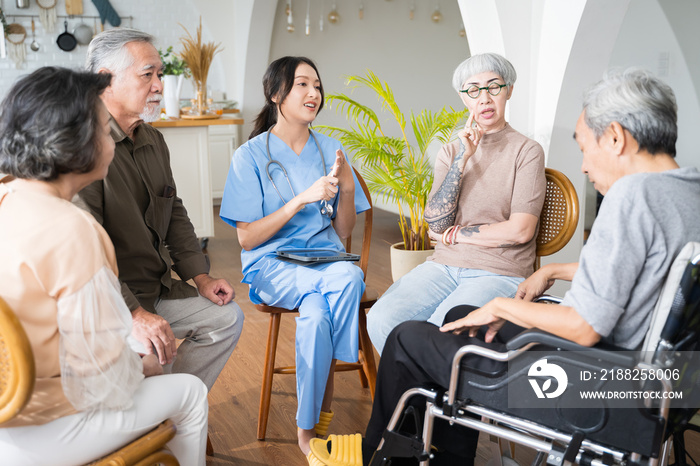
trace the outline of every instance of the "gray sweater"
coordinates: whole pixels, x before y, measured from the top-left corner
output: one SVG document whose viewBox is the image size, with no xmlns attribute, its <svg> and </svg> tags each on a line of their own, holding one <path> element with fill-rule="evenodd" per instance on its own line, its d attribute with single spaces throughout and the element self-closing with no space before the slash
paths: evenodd
<svg viewBox="0 0 700 466">
<path fill-rule="evenodd" d="M 682 168 L 658 173 L 644 173 L 625 176 L 616 182 L 606 194 L 586 245 L 582 249 L 578 270 L 574 277 L 570 291 L 564 296 L 563 305 L 571 306 L 602 336 L 604 341 L 633 350 L 641 345 L 650 324 L 651 314 L 673 259 L 688 241 L 700 241 L 700 172 L 695 168 Z"/>
</svg>

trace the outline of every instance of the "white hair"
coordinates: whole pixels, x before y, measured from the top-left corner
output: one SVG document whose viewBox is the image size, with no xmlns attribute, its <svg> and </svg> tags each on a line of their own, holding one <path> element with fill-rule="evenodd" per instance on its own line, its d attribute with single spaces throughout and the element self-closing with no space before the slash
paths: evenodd
<svg viewBox="0 0 700 466">
<path fill-rule="evenodd" d="M 640 150 L 646 150 L 652 154 L 663 152 L 675 157 L 676 152 L 675 145 L 677 138 L 677 105 L 673 90 L 665 83 L 646 70 L 630 68 L 623 71 L 612 71 L 607 73 L 602 80 L 595 84 L 585 93 L 583 103 L 585 124 L 594 132 L 596 138 L 600 138 L 612 122 L 617 122 L 632 135 L 639 145 Z"/>
<path fill-rule="evenodd" d="M 455 70 L 453 76 L 452 85 L 456 91 L 460 91 L 464 83 L 471 77 L 484 72 L 494 72 L 503 79 L 506 85 L 512 87 L 517 78 L 517 74 L 512 64 L 505 58 L 500 55 L 493 53 L 483 53 L 471 57 L 462 62 Z"/>
<path fill-rule="evenodd" d="M 152 35 L 146 33 L 135 29 L 125 28 L 116 28 L 104 31 L 95 36 L 88 46 L 86 61 L 86 68 L 88 71 L 97 72 L 101 69 L 105 69 L 110 71 L 112 75 L 116 77 L 135 62 L 131 54 L 125 46 L 131 42 L 144 42 L 153 45 L 154 39 Z"/>
</svg>

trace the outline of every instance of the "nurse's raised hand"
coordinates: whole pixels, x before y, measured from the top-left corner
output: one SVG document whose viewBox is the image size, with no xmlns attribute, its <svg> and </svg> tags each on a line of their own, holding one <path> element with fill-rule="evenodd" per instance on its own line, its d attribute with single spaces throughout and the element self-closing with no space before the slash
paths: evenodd
<svg viewBox="0 0 700 466">
<path fill-rule="evenodd" d="M 301 203 L 305 205 L 311 203 L 317 202 L 322 200 L 329 201 L 334 198 L 338 191 L 338 178 L 334 176 L 328 175 L 320 178 L 306 190 L 298 195 L 297 198 Z"/>
<path fill-rule="evenodd" d="M 352 175 L 352 167 L 348 164 L 342 151 L 339 148 L 336 152 L 336 160 L 331 170 L 330 175 L 338 178 L 338 182 L 340 187 L 343 192 L 354 192 L 354 179 Z"/>
</svg>

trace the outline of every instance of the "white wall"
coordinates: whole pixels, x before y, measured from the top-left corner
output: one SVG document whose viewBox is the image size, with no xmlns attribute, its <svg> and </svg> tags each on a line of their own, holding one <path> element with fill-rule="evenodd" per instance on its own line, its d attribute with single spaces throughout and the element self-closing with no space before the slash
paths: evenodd
<svg viewBox="0 0 700 466">
<path fill-rule="evenodd" d="M 179 24 L 183 25 L 191 34 L 195 33 L 201 13 L 203 16 L 203 41 L 225 42 L 226 49 L 214 59 L 210 73 L 208 85 L 212 91 L 223 91 L 232 86 L 227 70 L 230 57 L 235 51 L 234 43 L 228 41 L 232 23 L 233 6 L 231 0 L 208 0 L 204 1 L 188 0 L 121 0 L 110 2 L 122 17 L 133 16 L 133 20 L 122 20 L 122 26 L 136 28 L 154 35 L 156 39 L 156 47 L 163 48 L 172 45 L 176 51 L 182 50 L 178 39 L 185 33 Z M 42 66 L 62 66 L 72 68 L 83 68 L 87 46 L 80 45 L 70 53 L 60 50 L 56 44 L 56 39 L 60 33 L 64 31 L 63 18 L 58 19 L 55 32 L 46 32 L 38 19 L 39 7 L 35 2 L 30 2 L 30 8 L 17 10 L 14 0 L 3 0 L 4 10 L 8 23 L 17 22 L 23 25 L 28 32 L 28 36 L 25 42 L 27 59 L 23 67 L 16 69 L 14 63 L 8 58 L 0 59 L 0 97 L 4 96 L 18 77 L 25 75 Z M 38 53 L 28 49 L 31 42 L 31 18 L 13 18 L 13 14 L 24 15 L 35 15 L 37 41 L 41 47 Z M 97 9 L 91 1 L 83 0 L 84 16 L 98 16 Z M 192 85 L 188 83 L 184 86 L 183 97 L 193 97 Z M 82 21 L 78 18 L 68 19 L 68 29 L 71 31 Z M 65 2 L 57 1 L 57 15 L 65 15 Z M 94 28 L 94 19 L 85 19 L 85 23 Z M 106 28 L 113 27 L 107 22 Z"/>
<path fill-rule="evenodd" d="M 270 52 L 270 61 L 286 55 L 304 55 L 314 60 L 318 67 L 326 93 L 345 92 L 344 75 L 364 74 L 368 68 L 393 87 L 399 107 L 407 114 L 412 108 L 416 113 L 425 108 L 436 111 L 446 105 L 461 109 L 463 105 L 451 85 L 452 74 L 456 66 L 469 56 L 467 41 L 458 34 L 461 24 L 457 1 L 441 1 L 440 5 L 443 18 L 438 24 L 429 19 L 436 3 L 417 1 L 413 20 L 409 19 L 409 1 L 364 1 L 364 19 L 360 20 L 358 13 L 359 2 L 342 0 L 335 3 L 341 18 L 337 24 L 328 23 L 328 15 L 333 1 L 311 0 L 311 35 L 305 36 L 304 29 L 307 1 L 294 0 L 293 7 L 295 33 L 286 31 L 285 1 L 279 1 L 275 15 Z M 332 109 L 325 107 L 318 118 L 316 123 L 343 126 L 347 121 Z M 354 96 L 378 111 L 381 105 L 372 94 L 355 92 Z M 246 86 L 246 92 L 262 96 L 261 74 L 257 82 Z M 322 5 L 324 5 L 324 32 L 318 31 Z"/>
<path fill-rule="evenodd" d="M 678 124 L 677 161 L 682 166 L 695 166 L 700 168 L 700 152 L 697 148 L 697 134 L 700 127 L 700 54 L 697 49 L 700 44 L 700 2 L 693 0 L 636 0 L 631 2 L 610 59 L 610 66 L 623 68 L 631 66 L 636 66 L 648 69 L 669 84 L 676 95 L 678 106 Z M 669 23 L 669 17 L 675 20 L 688 17 L 695 19 L 694 23 L 674 24 Z M 684 40 L 683 45 L 690 50 L 684 55 L 679 39 Z"/>
</svg>

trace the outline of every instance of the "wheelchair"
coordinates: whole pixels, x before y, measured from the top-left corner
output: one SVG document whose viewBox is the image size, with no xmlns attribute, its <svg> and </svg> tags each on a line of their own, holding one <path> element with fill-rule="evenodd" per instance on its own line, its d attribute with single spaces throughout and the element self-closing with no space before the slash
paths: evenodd
<svg viewBox="0 0 700 466">
<path fill-rule="evenodd" d="M 584 347 L 539 330 L 527 330 L 509 341 L 503 353 L 473 345 L 464 346 L 454 356 L 449 387 L 444 392 L 423 388 L 414 388 L 405 392 L 398 403 L 377 450 L 370 461 L 370 466 L 390 465 L 393 458 L 414 458 L 422 465 L 429 465 L 431 458 L 431 443 L 435 421 L 440 418 L 452 425 L 461 425 L 537 451 L 533 465 L 543 463 L 554 466 L 580 464 L 585 466 L 620 465 L 658 466 L 666 464 L 673 444 L 673 435 L 681 433 L 700 406 L 700 243 L 689 243 L 675 259 L 652 315 L 650 327 L 641 351 L 630 351 L 603 344 L 592 347 Z M 422 416 L 422 432 L 409 436 L 398 429 L 408 404 L 415 404 L 416 397 L 425 400 L 425 412 Z M 461 362 L 464 357 L 473 354 L 500 361 L 499 368 L 490 373 L 462 369 Z M 584 378 L 595 393 L 622 394 L 625 400 L 602 398 L 581 400 L 579 386 Z M 682 453 L 676 441 L 676 459 Z"/>
</svg>

